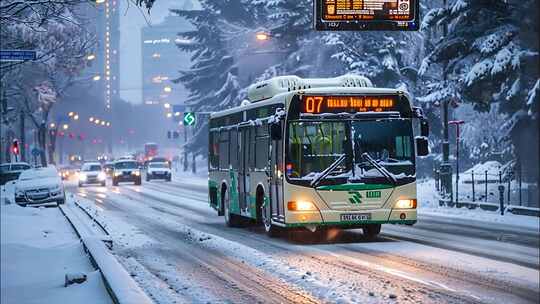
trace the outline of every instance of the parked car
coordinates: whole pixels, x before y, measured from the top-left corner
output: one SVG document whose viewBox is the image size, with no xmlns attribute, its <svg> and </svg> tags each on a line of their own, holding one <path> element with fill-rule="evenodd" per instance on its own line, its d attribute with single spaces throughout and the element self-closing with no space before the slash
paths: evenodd
<svg viewBox="0 0 540 304">
<path fill-rule="evenodd" d="M 78 175 L 78 186 L 81 187 L 87 184 L 99 184 L 102 186 L 106 186 L 106 175 L 102 168 L 101 164 L 97 162 L 90 162 L 88 163 L 84 163 Z"/>
<path fill-rule="evenodd" d="M 172 173 L 168 162 L 149 162 L 146 171 L 146 181 L 150 181 L 152 179 L 163 179 L 167 181 L 171 181 Z"/>
<path fill-rule="evenodd" d="M 65 193 L 63 184 L 56 167 L 49 166 L 49 167 L 36 168 L 23 171 L 20 175 L 15 185 L 15 202 L 21 205 L 25 206 L 29 204 L 39 204 L 55 202 L 59 204 L 64 204 L 65 200 Z"/>
<path fill-rule="evenodd" d="M 141 185 L 142 181 L 141 172 L 138 163 L 134 160 L 117 160 L 114 165 L 114 171 L 112 179 L 114 187 L 116 186 L 121 182 L 133 182 L 137 185 Z"/>
<path fill-rule="evenodd" d="M 31 167 L 28 163 L 22 162 L 17 162 L 13 163 L 5 163 L 0 165 L 0 185 L 4 185 L 8 182 L 13 180 L 17 180 L 19 176 L 22 172 L 31 168 Z"/>
</svg>

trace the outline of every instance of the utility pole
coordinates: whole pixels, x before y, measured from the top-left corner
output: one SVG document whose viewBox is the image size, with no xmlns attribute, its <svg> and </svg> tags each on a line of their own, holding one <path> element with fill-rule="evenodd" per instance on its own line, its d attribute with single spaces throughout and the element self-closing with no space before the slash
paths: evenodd
<svg viewBox="0 0 540 304">
<path fill-rule="evenodd" d="M 25 114 L 23 110 L 21 110 L 20 113 L 20 150 L 21 160 L 22 162 L 26 162 L 26 147 L 25 128 Z"/>
<path fill-rule="evenodd" d="M 441 103 L 442 109 L 443 140 L 442 144 L 442 148 L 443 160 L 440 167 L 441 188 L 441 192 L 442 198 L 446 201 L 449 197 L 451 205 L 453 201 L 452 180 L 452 167 L 449 161 L 449 134 L 448 130 L 449 112 L 449 100 L 447 99 Z M 445 60 L 443 68 L 443 85 L 447 85 L 447 70 L 448 62 Z M 443 28 L 443 37 L 446 38 L 448 34 L 448 22 L 445 22 Z M 447 8 L 447 0 L 443 0 L 443 4 L 444 8 Z"/>
</svg>

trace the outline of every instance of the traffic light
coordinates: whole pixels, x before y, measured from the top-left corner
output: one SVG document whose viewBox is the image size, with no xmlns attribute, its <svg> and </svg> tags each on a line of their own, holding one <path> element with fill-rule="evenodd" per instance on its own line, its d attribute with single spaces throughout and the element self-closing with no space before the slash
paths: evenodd
<svg viewBox="0 0 540 304">
<path fill-rule="evenodd" d="M 18 155 L 19 153 L 19 145 L 18 140 L 13 140 L 12 147 L 12 152 L 14 155 Z"/>
</svg>

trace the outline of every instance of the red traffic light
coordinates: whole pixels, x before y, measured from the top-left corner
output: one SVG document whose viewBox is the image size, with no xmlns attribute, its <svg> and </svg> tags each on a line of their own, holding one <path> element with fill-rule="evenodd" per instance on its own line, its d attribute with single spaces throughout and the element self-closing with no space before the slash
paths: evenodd
<svg viewBox="0 0 540 304">
<path fill-rule="evenodd" d="M 19 153 L 19 145 L 17 140 L 14 140 L 12 144 L 12 153 L 16 155 L 20 154 Z"/>
</svg>

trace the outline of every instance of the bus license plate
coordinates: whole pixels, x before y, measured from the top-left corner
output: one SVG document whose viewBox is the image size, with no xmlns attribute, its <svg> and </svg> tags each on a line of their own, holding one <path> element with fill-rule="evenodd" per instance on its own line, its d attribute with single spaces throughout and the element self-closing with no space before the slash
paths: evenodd
<svg viewBox="0 0 540 304">
<path fill-rule="evenodd" d="M 369 213 L 361 213 L 359 214 L 341 214 L 341 221 L 360 221 L 371 220 L 371 214 Z"/>
</svg>

